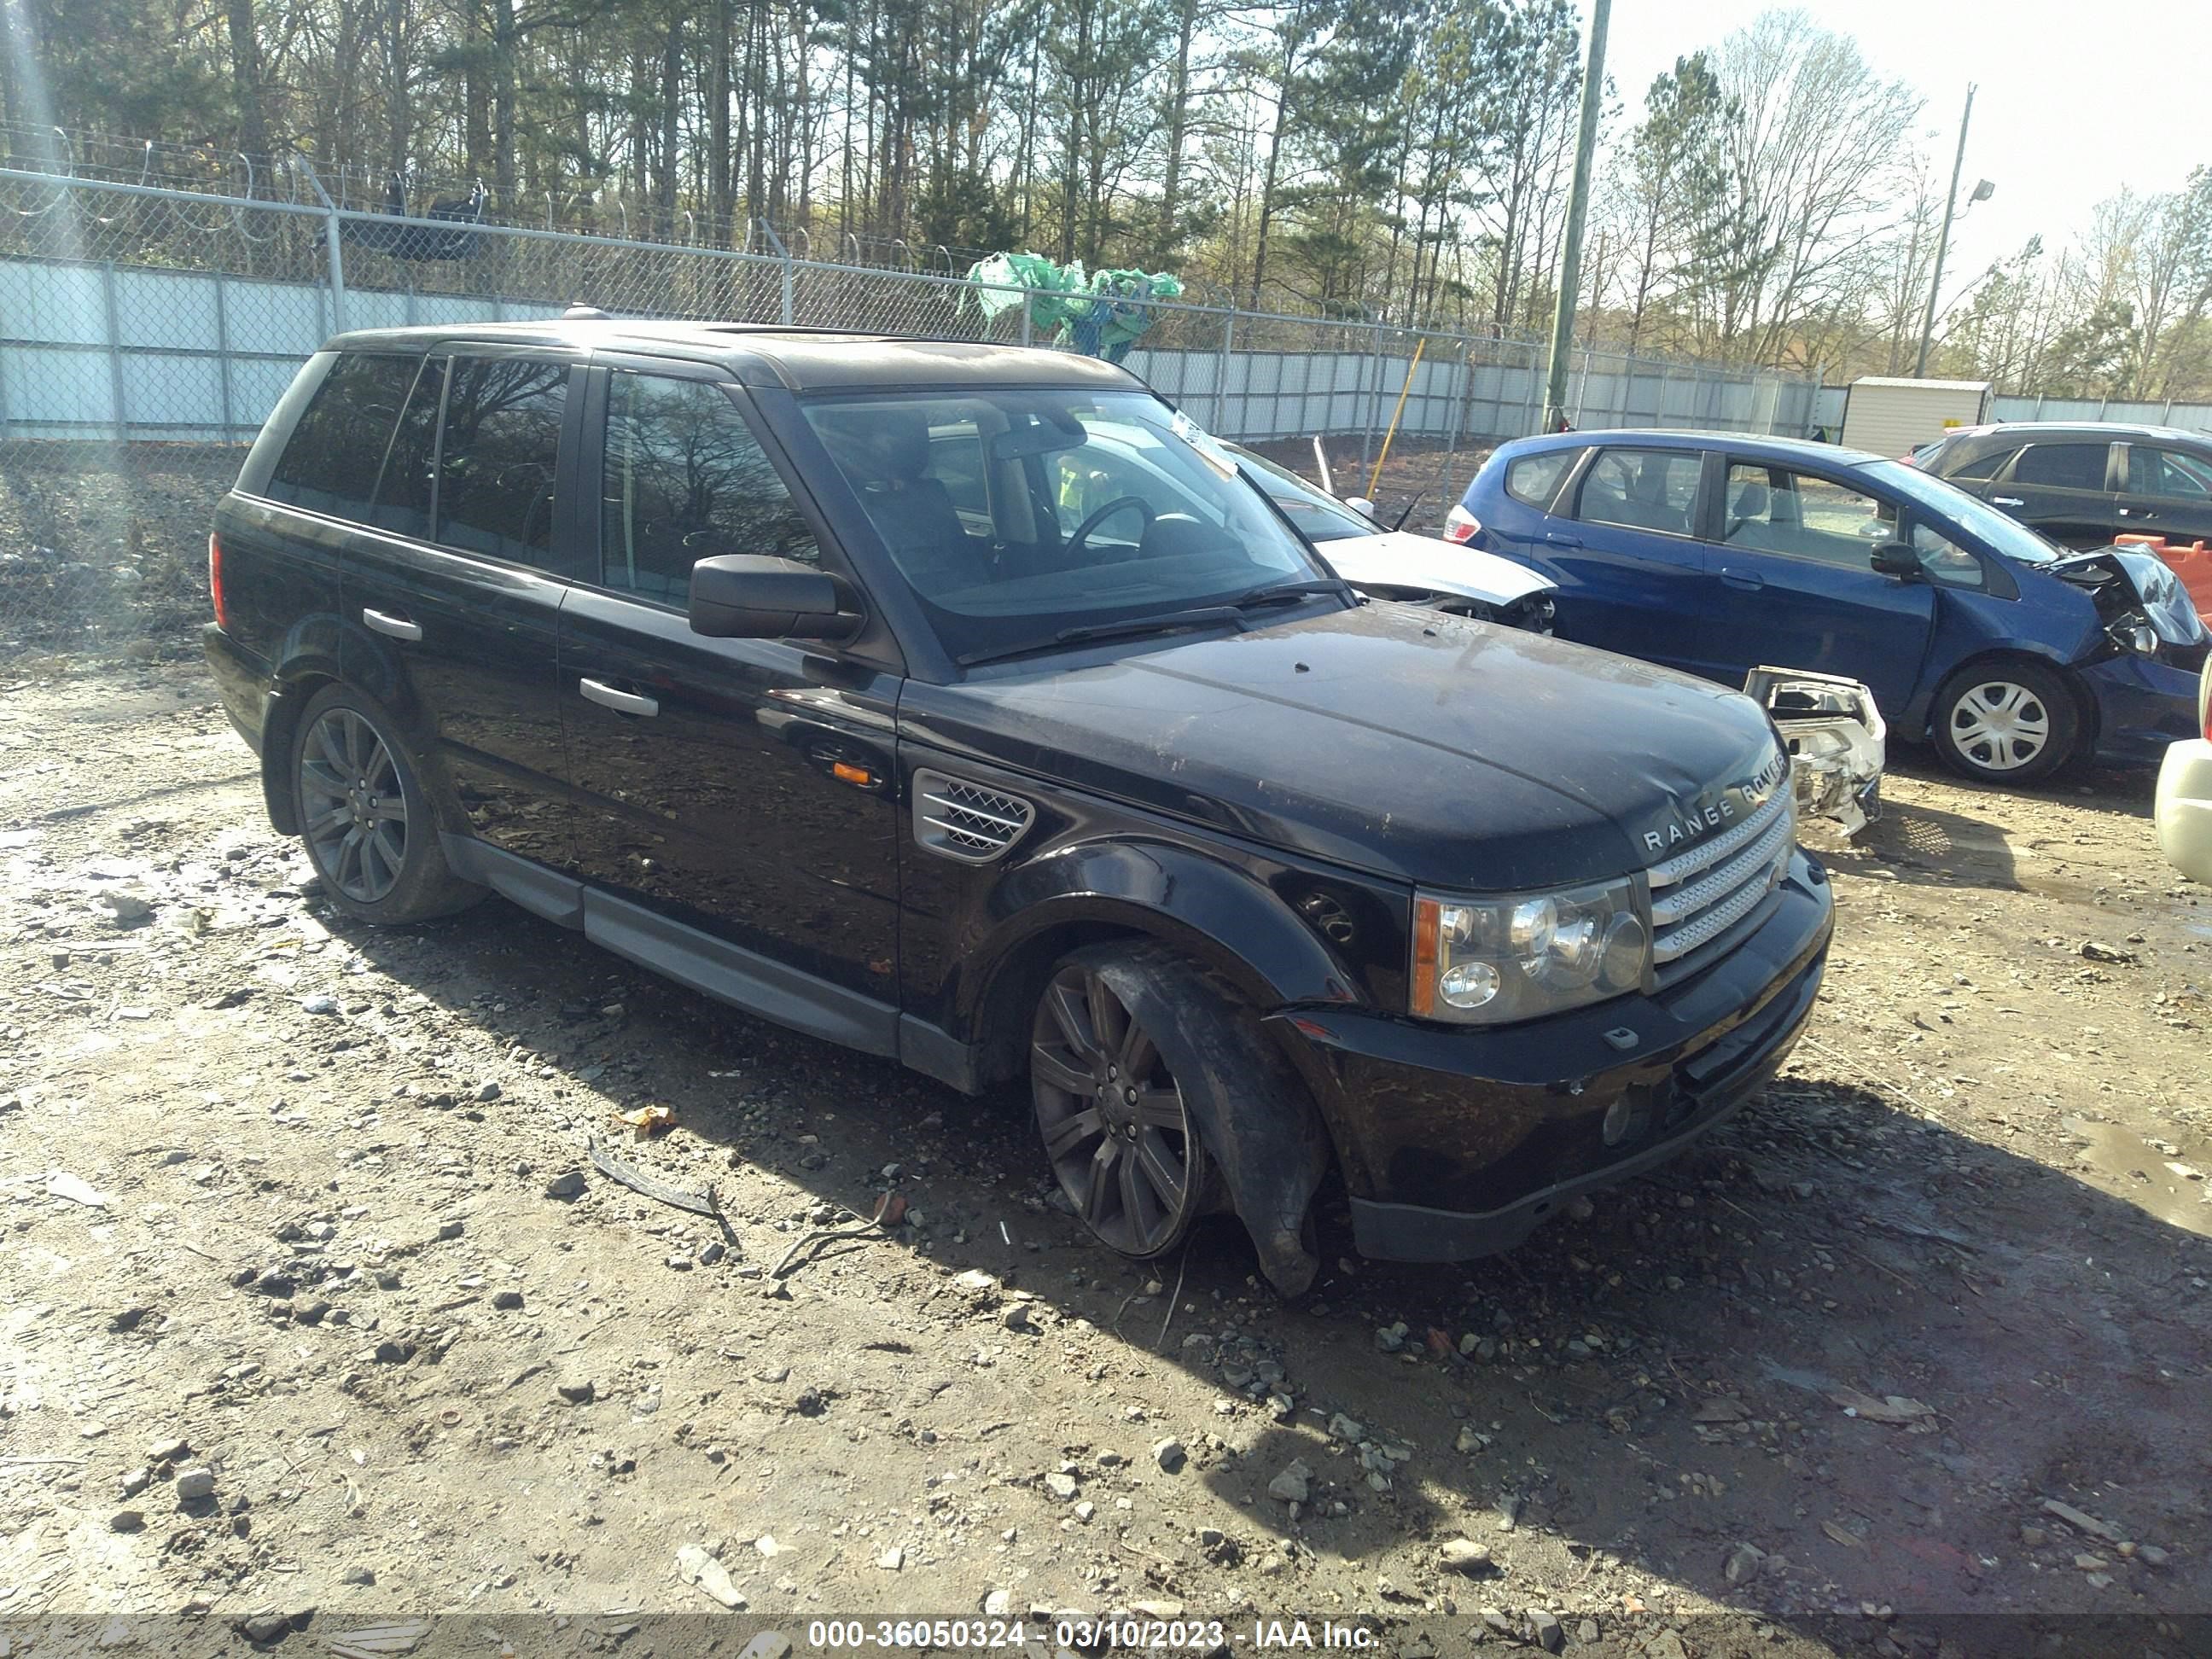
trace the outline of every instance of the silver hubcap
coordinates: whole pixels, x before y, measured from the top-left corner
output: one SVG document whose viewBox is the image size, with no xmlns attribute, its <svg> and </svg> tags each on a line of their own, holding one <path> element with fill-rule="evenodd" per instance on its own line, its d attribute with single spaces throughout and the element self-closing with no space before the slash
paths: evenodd
<svg viewBox="0 0 2212 1659">
<path fill-rule="evenodd" d="M 2051 716 L 2042 700 L 2027 687 L 2011 682 L 1992 681 L 1971 687 L 1954 702 L 1950 717 L 1950 733 L 1958 750 L 1978 766 L 1991 771 L 2009 771 L 2027 764 L 2044 750 L 2051 738 Z"/>
<path fill-rule="evenodd" d="M 409 817 L 395 763 L 385 742 L 364 718 L 351 709 L 332 708 L 321 716 L 307 736 L 300 768 L 305 836 L 318 870 L 344 896 L 360 902 L 374 902 L 387 896 L 398 882 L 405 855 Z"/>
</svg>

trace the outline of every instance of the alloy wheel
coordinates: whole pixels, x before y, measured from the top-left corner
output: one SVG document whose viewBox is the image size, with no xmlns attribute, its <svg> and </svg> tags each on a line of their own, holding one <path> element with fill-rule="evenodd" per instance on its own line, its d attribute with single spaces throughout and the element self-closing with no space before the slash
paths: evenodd
<svg viewBox="0 0 2212 1659">
<path fill-rule="evenodd" d="M 343 706 L 328 708 L 310 729 L 301 753 L 300 780 L 304 832 L 318 868 L 345 896 L 360 903 L 374 903 L 387 896 L 398 883 L 406 853 L 409 828 L 408 808 L 397 764 L 384 738 L 362 714 Z"/>
<path fill-rule="evenodd" d="M 1154 1255 L 1172 1247 L 1190 1219 L 1202 1174 L 1204 1153 L 1189 1121 L 1181 1090 L 1142 1024 L 1099 975 L 1078 962 L 1062 965 L 1042 997 L 1033 1027 L 1030 1066 L 1038 1125 L 1057 1179 L 1081 1219 L 1103 1243 L 1128 1255 Z"/>
<path fill-rule="evenodd" d="M 1949 718 L 1949 734 L 1959 752 L 1976 766 L 1990 772 L 2011 772 L 2027 765 L 2043 752 L 2051 738 L 2051 717 L 2041 697 L 2030 688 L 2012 681 L 1982 682 L 1966 689 L 1953 705 Z"/>
</svg>

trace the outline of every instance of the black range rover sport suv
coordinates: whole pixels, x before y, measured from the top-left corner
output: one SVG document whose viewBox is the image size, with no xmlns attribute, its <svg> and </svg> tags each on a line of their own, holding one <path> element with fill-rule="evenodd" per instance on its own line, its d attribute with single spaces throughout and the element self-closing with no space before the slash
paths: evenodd
<svg viewBox="0 0 2212 1659">
<path fill-rule="evenodd" d="M 1509 1247 L 1575 1193 L 1668 1157 L 1763 1087 L 1814 1002 L 1832 922 L 1825 872 L 1797 849 L 1788 761 L 1764 712 L 1740 694 L 1547 637 L 1357 597 L 1208 436 L 1120 368 L 1048 350 L 775 329 L 569 321 L 342 335 L 302 368 L 216 514 L 209 651 L 232 720 L 261 757 L 270 819 L 304 841 L 334 902 L 364 921 L 402 924 L 461 910 L 492 890 L 623 956 L 767 1019 L 907 1064 L 963 1091 L 1025 1085 L 1048 1161 L 1081 1220 L 1109 1247 L 1143 1258 L 1175 1249 L 1200 1214 L 1233 1210 L 1275 1285 L 1296 1295 L 1316 1272 L 1310 1202 L 1332 1166 L 1341 1173 L 1362 1251 L 1441 1261 Z"/>
</svg>

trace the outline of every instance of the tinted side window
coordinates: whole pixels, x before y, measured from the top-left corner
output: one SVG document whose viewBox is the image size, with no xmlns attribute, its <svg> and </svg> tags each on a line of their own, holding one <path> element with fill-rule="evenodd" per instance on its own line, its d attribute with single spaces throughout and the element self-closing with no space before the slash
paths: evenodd
<svg viewBox="0 0 2212 1659">
<path fill-rule="evenodd" d="M 2073 489 L 2101 491 L 2105 487 L 2108 446 L 2104 444 L 2053 443 L 2032 445 L 2021 453 L 2013 474 L 2014 483 Z"/>
<path fill-rule="evenodd" d="M 453 361 L 439 464 L 436 539 L 443 544 L 520 563 L 544 566 L 550 562 L 559 441 L 569 372 L 567 365 L 518 359 L 459 359 Z"/>
<path fill-rule="evenodd" d="M 1504 487 L 1509 495 L 1539 508 L 1548 508 L 1562 477 L 1583 452 L 1577 449 L 1561 449 L 1522 457 L 1510 463 L 1507 469 Z"/>
<path fill-rule="evenodd" d="M 687 600 L 692 564 L 701 558 L 725 554 L 769 555 L 820 563 L 819 546 L 763 451 L 725 392 L 712 383 L 620 372 L 611 379 L 602 487 L 603 585 L 676 605 Z"/>
<path fill-rule="evenodd" d="M 2186 498 L 2200 503 L 2212 497 L 2212 463 L 2178 452 L 2154 449 L 2135 444 L 2129 451 L 2128 489 L 2130 495 L 2155 495 Z"/>
<path fill-rule="evenodd" d="M 439 414 L 449 360 L 435 358 L 425 361 L 404 410 L 393 438 L 370 520 L 375 525 L 415 538 L 429 537 Z"/>
<path fill-rule="evenodd" d="M 1601 453 L 1583 482 L 1577 517 L 1586 521 L 1618 525 L 1686 536 L 1691 533 L 1691 520 L 1704 458 L 1698 450 L 1607 450 Z"/>
<path fill-rule="evenodd" d="M 269 497 L 314 511 L 354 519 L 366 519 L 389 441 L 417 365 L 412 358 L 349 353 L 338 356 L 295 427 L 266 487 Z"/>
<path fill-rule="evenodd" d="M 1952 466 L 1944 465 L 1940 459 L 1935 469 L 1938 476 L 1952 479 L 1987 480 L 1995 477 L 2003 465 L 2017 451 L 2012 447 L 2002 447 Z"/>
</svg>

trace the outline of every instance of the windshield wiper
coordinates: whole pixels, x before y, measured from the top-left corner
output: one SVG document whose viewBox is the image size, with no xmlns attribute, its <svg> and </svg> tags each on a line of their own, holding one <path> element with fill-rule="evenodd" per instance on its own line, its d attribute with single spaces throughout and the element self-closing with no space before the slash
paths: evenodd
<svg viewBox="0 0 2212 1659">
<path fill-rule="evenodd" d="M 1242 629 L 1248 624 L 1247 609 L 1287 603 L 1318 593 L 1349 594 L 1349 585 L 1340 579 L 1317 579 L 1267 586 L 1252 590 L 1230 602 L 1063 629 L 1050 635 L 1009 647 L 966 653 L 954 659 L 963 668 L 1078 644 L 1224 623 Z"/>
<path fill-rule="evenodd" d="M 1013 646 L 964 654 L 954 659 L 957 665 L 965 667 L 1085 642 L 1223 623 L 1243 627 L 1246 619 L 1237 605 L 1215 605 L 1093 624 L 1086 624 L 1063 629 L 1052 635 Z"/>
<path fill-rule="evenodd" d="M 1350 584 L 1340 578 L 1310 580 L 1272 585 L 1251 590 L 1232 602 L 1239 609 L 1267 605 L 1285 603 L 1318 593 L 1330 593 L 1347 597 L 1352 591 Z"/>
</svg>

